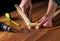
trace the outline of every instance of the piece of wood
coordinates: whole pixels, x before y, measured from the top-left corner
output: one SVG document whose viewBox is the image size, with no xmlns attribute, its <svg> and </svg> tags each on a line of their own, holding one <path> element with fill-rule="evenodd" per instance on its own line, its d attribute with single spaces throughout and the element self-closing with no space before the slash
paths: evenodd
<svg viewBox="0 0 60 41">
<path fill-rule="evenodd" d="M 15 5 L 14 5 L 18 12 L 24 20 L 28 27 L 30 28 L 30 26 L 29 26 L 31 22 L 30 21 L 22 11 L 16 3 Z"/>
<path fill-rule="evenodd" d="M 48 31 L 47 33 L 40 38 L 35 41 L 60 41 L 60 28 L 58 29 L 56 29 Z"/>
<path fill-rule="evenodd" d="M 60 27 L 59 25 L 58 27 L 50 28 L 43 29 L 43 31 L 42 31 L 36 35 L 35 36 L 31 36 L 25 41 L 29 41 L 27 40 L 31 41 L 35 41 L 43 36 L 48 32 L 55 29 L 59 29 Z"/>
<path fill-rule="evenodd" d="M 60 13 L 60 9 L 56 11 L 53 17 L 53 18 L 59 14 Z"/>
<path fill-rule="evenodd" d="M 33 27 L 37 25 L 37 23 L 32 23 L 22 11 L 16 3 L 15 5 L 14 5 L 17 10 L 21 16 L 24 20 L 30 30 L 30 27 Z"/>
<path fill-rule="evenodd" d="M 17 4 L 13 5 L 15 6 L 18 12 L 27 24 L 28 26 L 31 22 L 30 21 L 22 11 Z"/>
</svg>

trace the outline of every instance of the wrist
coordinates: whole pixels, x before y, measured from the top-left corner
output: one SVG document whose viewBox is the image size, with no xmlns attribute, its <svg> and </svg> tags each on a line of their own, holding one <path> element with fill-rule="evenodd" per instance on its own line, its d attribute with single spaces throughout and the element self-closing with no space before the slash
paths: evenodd
<svg viewBox="0 0 60 41">
<path fill-rule="evenodd" d="M 53 18 L 53 14 L 46 14 L 45 17 L 47 17 L 51 19 Z"/>
<path fill-rule="evenodd" d="M 26 1 L 26 0 L 22 0 L 22 1 Z M 28 1 L 28 0 L 27 0 Z"/>
<path fill-rule="evenodd" d="M 27 4 L 32 1 L 30 0 L 22 0 L 21 3 Z"/>
</svg>

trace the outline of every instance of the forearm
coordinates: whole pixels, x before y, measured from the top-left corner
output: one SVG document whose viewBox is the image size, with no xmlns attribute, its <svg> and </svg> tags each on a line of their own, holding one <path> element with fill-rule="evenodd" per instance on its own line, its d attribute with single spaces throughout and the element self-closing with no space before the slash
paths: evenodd
<svg viewBox="0 0 60 41">
<path fill-rule="evenodd" d="M 48 9 L 46 15 L 47 17 L 52 18 L 57 8 L 57 4 L 52 0 L 49 0 Z"/>
<path fill-rule="evenodd" d="M 21 1 L 26 2 L 30 1 L 32 0 L 23 0 Z"/>
<path fill-rule="evenodd" d="M 21 1 L 25 1 L 27 0 L 23 0 Z M 30 1 L 32 0 L 28 0 L 26 1 Z"/>
<path fill-rule="evenodd" d="M 22 0 L 21 3 L 23 6 L 24 6 L 30 2 L 32 0 Z"/>
</svg>

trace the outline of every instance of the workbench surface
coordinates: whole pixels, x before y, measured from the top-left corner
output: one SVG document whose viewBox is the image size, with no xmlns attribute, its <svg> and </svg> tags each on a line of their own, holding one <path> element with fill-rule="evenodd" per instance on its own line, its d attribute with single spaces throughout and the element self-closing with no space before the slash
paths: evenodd
<svg viewBox="0 0 60 41">
<path fill-rule="evenodd" d="M 18 23 L 21 25 L 21 27 L 19 27 L 12 23 L 10 23 L 11 28 L 12 27 L 19 31 L 17 33 L 9 32 L 8 31 L 0 31 L 0 41 L 60 41 L 60 28 L 57 29 L 54 29 L 54 30 L 46 30 L 45 28 L 41 28 L 37 30 L 35 28 L 31 28 L 30 31 L 29 30 L 27 30 L 27 28 L 26 28 L 27 26 L 25 25 L 24 21 L 18 13 L 17 11 L 11 12 L 11 16 L 13 19 L 12 20 L 16 21 Z M 33 5 L 33 9 L 32 10 L 31 20 L 32 20 L 32 22 L 35 22 L 38 21 L 46 13 L 47 7 L 49 5 L 47 4 L 48 2 L 42 2 L 40 3 L 40 2 L 36 3 Z M 60 21 L 58 20 L 59 19 L 59 17 L 55 18 L 56 21 L 54 21 L 56 23 L 59 24 L 60 23 Z M 5 19 L 4 19 L 6 17 L 2 16 L 2 17 L 0 17 L 0 21 L 2 21 L 5 22 Z M 55 26 L 55 27 L 60 27 L 60 26 Z M 58 23 L 57 22 L 58 21 Z M 37 5 L 38 4 L 38 5 Z M 52 28 L 53 28 L 53 27 Z"/>
</svg>

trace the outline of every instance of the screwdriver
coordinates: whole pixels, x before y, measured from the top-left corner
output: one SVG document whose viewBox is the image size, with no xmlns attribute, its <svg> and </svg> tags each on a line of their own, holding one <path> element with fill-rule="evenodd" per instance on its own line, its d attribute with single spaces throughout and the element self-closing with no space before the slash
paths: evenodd
<svg viewBox="0 0 60 41">
<path fill-rule="evenodd" d="M 13 23 L 17 26 L 21 26 L 19 24 L 9 18 L 11 17 L 9 13 L 5 13 L 5 15 L 8 21 Z"/>
</svg>

